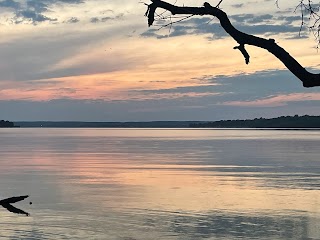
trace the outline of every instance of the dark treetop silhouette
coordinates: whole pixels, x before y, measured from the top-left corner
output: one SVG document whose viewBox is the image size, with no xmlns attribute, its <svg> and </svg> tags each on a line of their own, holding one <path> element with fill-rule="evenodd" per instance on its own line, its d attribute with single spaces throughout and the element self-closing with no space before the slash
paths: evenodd
<svg viewBox="0 0 320 240">
<path fill-rule="evenodd" d="M 266 39 L 247 34 L 240 31 L 235 28 L 231 23 L 226 13 L 219 8 L 219 4 L 223 1 L 221 0 L 216 7 L 211 6 L 209 3 L 205 2 L 202 7 L 192 7 L 176 6 L 166 2 L 159 0 L 150 0 L 153 2 L 151 4 L 147 4 L 148 8 L 146 15 L 148 18 L 148 23 L 150 27 L 155 19 L 155 12 L 157 8 L 161 8 L 166 10 L 170 12 L 174 15 L 178 14 L 199 15 L 211 15 L 218 18 L 222 27 L 239 45 L 233 48 L 240 50 L 245 59 L 246 64 L 249 64 L 250 57 L 248 53 L 245 48 L 245 44 L 250 45 L 265 49 L 267 50 L 280 60 L 294 75 L 302 81 L 304 87 L 311 87 L 320 86 L 320 74 L 315 74 L 308 71 L 303 67 L 287 52 L 282 48 L 276 44 L 274 39 Z"/>
<path fill-rule="evenodd" d="M 1 120 L 0 121 L 0 128 L 10 128 L 14 127 L 14 123 L 9 121 Z"/>
<path fill-rule="evenodd" d="M 11 205 L 12 204 L 23 200 L 29 197 L 28 195 L 24 195 L 26 196 L 21 196 L 8 198 L 6 199 L 0 200 L 0 205 L 5 208 L 9 211 L 13 213 L 20 214 L 26 214 L 24 215 L 29 216 L 30 214 L 26 212 Z"/>
</svg>

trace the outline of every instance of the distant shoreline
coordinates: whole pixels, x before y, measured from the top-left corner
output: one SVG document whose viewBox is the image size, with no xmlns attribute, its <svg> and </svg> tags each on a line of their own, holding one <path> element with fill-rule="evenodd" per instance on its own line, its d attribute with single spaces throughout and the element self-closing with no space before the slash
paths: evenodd
<svg viewBox="0 0 320 240">
<path fill-rule="evenodd" d="M 307 116 L 309 115 L 301 116 L 296 115 L 294 116 L 284 116 L 276 118 L 264 119 L 266 118 L 259 118 L 243 120 L 232 120 L 210 121 L 162 121 L 128 122 L 93 122 L 71 121 L 28 121 L 14 122 L 14 125 L 20 126 L 22 128 L 218 128 L 216 129 L 222 128 L 227 129 L 231 128 L 250 129 L 281 129 L 283 130 L 288 129 L 292 130 L 297 129 L 297 130 L 306 129 L 315 129 L 320 128 L 320 116 Z"/>
<path fill-rule="evenodd" d="M 0 120 L 0 128 L 19 128 L 19 126 L 15 125 L 14 122 L 7 121 L 3 120 Z"/>
</svg>

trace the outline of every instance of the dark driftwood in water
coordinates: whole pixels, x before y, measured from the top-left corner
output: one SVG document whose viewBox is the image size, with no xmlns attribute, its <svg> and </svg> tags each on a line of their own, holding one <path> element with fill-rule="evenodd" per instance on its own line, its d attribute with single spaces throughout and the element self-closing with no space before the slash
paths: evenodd
<svg viewBox="0 0 320 240">
<path fill-rule="evenodd" d="M 303 67 L 286 51 L 282 48 L 276 44 L 274 39 L 266 39 L 247 34 L 240 31 L 235 28 L 231 23 L 226 13 L 217 7 L 212 7 L 209 3 L 205 2 L 203 7 L 182 7 L 176 6 L 160 0 L 151 0 L 152 4 L 148 5 L 148 10 L 146 14 L 148 18 L 148 23 L 150 27 L 154 23 L 155 12 L 157 8 L 161 8 L 170 11 L 174 15 L 179 14 L 202 15 L 211 15 L 218 18 L 223 29 L 240 45 L 233 48 L 235 49 L 239 49 L 243 55 L 245 59 L 246 64 L 249 64 L 250 57 L 248 53 L 245 48 L 245 44 L 250 45 L 265 49 L 267 50 L 280 60 L 294 75 L 302 81 L 304 87 L 311 87 L 320 86 L 320 74 L 315 74 L 308 71 Z"/>
<path fill-rule="evenodd" d="M 6 199 L 0 200 L 0 205 L 5 208 L 9 211 L 13 213 L 19 214 L 23 214 L 27 216 L 31 215 L 30 214 L 26 212 L 11 205 L 12 204 L 23 200 L 29 197 L 28 195 L 24 195 L 26 196 L 21 196 L 8 198 Z"/>
</svg>

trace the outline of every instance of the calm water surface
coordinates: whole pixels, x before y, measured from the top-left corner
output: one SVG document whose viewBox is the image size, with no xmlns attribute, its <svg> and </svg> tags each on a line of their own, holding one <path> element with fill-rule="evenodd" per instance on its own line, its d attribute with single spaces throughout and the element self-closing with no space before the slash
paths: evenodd
<svg viewBox="0 0 320 240">
<path fill-rule="evenodd" d="M 171 129 L 0 129 L 0 194 L 2 198 L 20 195 L 29 194 L 30 198 L 14 205 L 31 213 L 30 217 L 15 215 L 0 207 L 0 239 L 111 239 L 128 240 L 151 239 L 179 239 L 183 240 L 200 239 L 320 239 L 320 131 L 253 130 Z"/>
</svg>

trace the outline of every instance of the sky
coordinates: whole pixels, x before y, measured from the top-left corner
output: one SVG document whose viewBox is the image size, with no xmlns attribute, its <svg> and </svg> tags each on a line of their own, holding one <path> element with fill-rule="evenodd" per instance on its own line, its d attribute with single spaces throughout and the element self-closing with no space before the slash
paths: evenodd
<svg viewBox="0 0 320 240">
<path fill-rule="evenodd" d="M 159 16 L 169 16 L 163 19 L 158 19 L 152 27 L 147 27 L 147 20 L 144 15 L 147 9 L 143 2 L 132 0 L 0 0 L 0 119 L 15 121 L 142 121 L 165 120 L 204 120 L 243 119 L 265 117 L 276 117 L 286 115 L 320 115 L 320 88 L 304 88 L 299 80 L 275 57 L 262 49 L 248 46 L 247 49 L 251 57 L 250 65 L 246 65 L 241 53 L 232 48 L 238 44 L 224 32 L 215 18 L 208 16 L 193 17 L 166 27 L 164 26 L 177 18 L 170 18 L 168 13 L 158 8 Z M 312 72 L 320 72 L 320 54 L 316 49 L 316 42 L 305 26 L 300 33 L 301 16 L 299 11 L 294 12 L 298 1 L 280 0 L 277 7 L 274 0 L 224 0 L 220 6 L 228 15 L 235 26 L 241 31 L 266 38 L 273 38 L 305 67 Z M 204 3 L 194 0 L 170 0 L 167 2 L 188 6 L 200 6 Z M 217 1 L 209 1 L 213 6 Z"/>
</svg>

